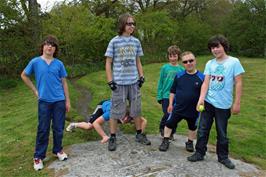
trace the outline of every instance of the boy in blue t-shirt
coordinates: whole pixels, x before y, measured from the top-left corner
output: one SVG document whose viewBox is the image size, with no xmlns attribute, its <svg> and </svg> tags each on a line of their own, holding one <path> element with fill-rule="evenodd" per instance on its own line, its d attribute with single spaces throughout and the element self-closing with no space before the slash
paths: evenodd
<svg viewBox="0 0 266 177">
<path fill-rule="evenodd" d="M 215 58 L 207 62 L 204 73 L 205 75 L 205 79 L 201 89 L 200 97 L 197 106 L 198 110 L 200 105 L 204 105 L 205 109 L 202 113 L 199 125 L 197 141 L 196 148 L 196 152 L 191 156 L 186 159 L 193 162 L 203 160 L 207 150 L 207 146 L 209 135 L 213 121 L 215 120 L 217 136 L 216 152 L 218 156 L 218 161 L 225 166 L 230 169 L 234 169 L 235 166 L 228 157 L 229 151 L 228 145 L 229 141 L 227 135 L 227 129 L 228 121 L 231 115 L 231 111 L 234 114 L 238 114 L 240 111 L 240 103 L 242 92 L 242 74 L 245 72 L 239 60 L 239 59 L 227 55 L 229 48 L 229 44 L 226 38 L 220 34 L 209 39 L 208 46 L 209 49 L 215 57 Z M 233 90 L 235 84 L 235 100 L 233 104 Z"/>
<path fill-rule="evenodd" d="M 38 126 L 35 149 L 34 158 L 34 170 L 40 170 L 43 168 L 43 164 L 42 160 L 45 158 L 49 140 L 50 125 L 52 120 L 53 138 L 53 153 L 62 161 L 67 159 L 67 154 L 63 152 L 62 141 L 64 129 L 65 117 L 65 113 L 69 111 L 71 106 L 70 105 L 69 93 L 66 79 L 67 75 L 64 65 L 60 60 L 56 58 L 59 50 L 58 44 L 58 40 L 54 36 L 50 35 L 44 39 L 41 46 L 40 51 L 41 56 L 36 57 L 31 60 L 22 73 L 21 77 L 27 86 L 31 89 L 38 100 Z M 31 74 L 35 74 L 36 88 L 29 77 Z"/>
</svg>

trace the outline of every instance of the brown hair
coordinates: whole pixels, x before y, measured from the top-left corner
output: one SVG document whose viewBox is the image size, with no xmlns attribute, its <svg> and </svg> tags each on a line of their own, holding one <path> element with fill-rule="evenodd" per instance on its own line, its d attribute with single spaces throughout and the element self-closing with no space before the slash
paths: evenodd
<svg viewBox="0 0 266 177">
<path fill-rule="evenodd" d="M 187 55 L 192 54 L 194 57 L 195 59 L 195 55 L 190 51 L 186 51 L 181 54 L 181 58 Z"/>
<path fill-rule="evenodd" d="M 167 54 L 168 56 L 173 54 L 177 54 L 178 56 L 178 62 L 180 60 L 180 56 L 181 52 L 180 48 L 175 45 L 173 45 L 169 47 L 167 51 Z"/>
<path fill-rule="evenodd" d="M 56 37 L 52 35 L 47 35 L 42 42 L 40 46 L 40 55 L 43 55 L 43 46 L 46 44 L 50 44 L 55 46 L 55 51 L 53 55 L 53 57 L 57 57 L 58 56 L 59 48 L 58 41 L 57 37 Z"/>
<path fill-rule="evenodd" d="M 126 25 L 128 18 L 133 18 L 134 20 L 134 18 L 131 14 L 127 13 L 120 15 L 118 21 L 118 34 L 121 35 L 122 35 L 125 30 Z"/>
<path fill-rule="evenodd" d="M 223 47 L 225 52 L 228 52 L 229 50 L 230 49 L 228 40 L 224 36 L 219 34 L 219 35 L 212 36 L 209 40 L 208 43 L 208 48 L 211 52 L 211 48 L 216 47 L 218 47 L 220 43 Z"/>
</svg>

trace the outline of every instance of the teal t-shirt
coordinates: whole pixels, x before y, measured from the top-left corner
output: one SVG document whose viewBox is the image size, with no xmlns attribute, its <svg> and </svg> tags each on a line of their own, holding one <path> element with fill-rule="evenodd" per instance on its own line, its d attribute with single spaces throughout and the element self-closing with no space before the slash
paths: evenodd
<svg viewBox="0 0 266 177">
<path fill-rule="evenodd" d="M 160 72 L 160 77 L 158 82 L 157 95 L 157 100 L 161 100 L 165 98 L 167 98 L 168 99 L 170 94 L 170 90 L 173 83 L 175 77 L 178 72 L 184 71 L 184 69 L 182 66 L 178 65 L 174 66 L 169 63 L 162 65 Z"/>
<path fill-rule="evenodd" d="M 228 58 L 221 62 L 217 62 L 217 60 L 213 59 L 207 62 L 204 72 L 204 75 L 209 75 L 210 79 L 208 91 L 205 100 L 209 103 L 213 105 L 214 107 L 222 109 L 228 109 L 232 106 L 233 98 L 233 89 L 235 81 L 234 78 L 240 74 L 244 73 L 245 72 L 239 60 L 239 59 L 229 56 L 228 57 Z"/>
</svg>

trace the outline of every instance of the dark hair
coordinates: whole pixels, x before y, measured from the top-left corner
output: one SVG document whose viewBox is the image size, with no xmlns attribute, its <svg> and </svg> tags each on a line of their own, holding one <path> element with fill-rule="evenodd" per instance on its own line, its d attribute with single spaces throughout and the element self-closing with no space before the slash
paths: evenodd
<svg viewBox="0 0 266 177">
<path fill-rule="evenodd" d="M 227 52 L 229 51 L 229 43 L 227 39 L 222 35 L 219 34 L 219 35 L 212 36 L 209 40 L 208 43 L 208 48 L 211 52 L 211 48 L 216 47 L 220 46 L 218 45 L 220 44 L 222 45 L 226 53 Z"/>
<path fill-rule="evenodd" d="M 128 18 L 133 18 L 134 20 L 134 18 L 131 14 L 127 13 L 120 15 L 118 21 L 118 34 L 121 35 L 122 35 L 125 30 L 126 25 Z"/>
<path fill-rule="evenodd" d="M 178 56 L 178 62 L 180 60 L 180 56 L 181 52 L 180 48 L 175 45 L 173 45 L 169 47 L 167 51 L 167 54 L 168 56 L 173 54 L 177 54 Z"/>
<path fill-rule="evenodd" d="M 56 37 L 52 35 L 47 35 L 42 42 L 40 46 L 40 55 L 43 55 L 43 46 L 46 44 L 50 44 L 55 46 L 55 51 L 53 55 L 53 57 L 57 57 L 58 56 L 59 48 L 58 41 L 57 37 Z"/>
</svg>

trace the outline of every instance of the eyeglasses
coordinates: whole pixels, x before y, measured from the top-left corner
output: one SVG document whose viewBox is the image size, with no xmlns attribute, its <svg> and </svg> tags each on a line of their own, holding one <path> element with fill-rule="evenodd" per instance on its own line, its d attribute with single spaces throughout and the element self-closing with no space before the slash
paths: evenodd
<svg viewBox="0 0 266 177">
<path fill-rule="evenodd" d="M 191 63 L 194 62 L 194 59 L 188 59 L 190 60 L 182 61 L 183 64 Z"/>
<path fill-rule="evenodd" d="M 136 26 L 136 23 L 134 22 L 127 22 L 126 25 L 131 26 Z"/>
</svg>

